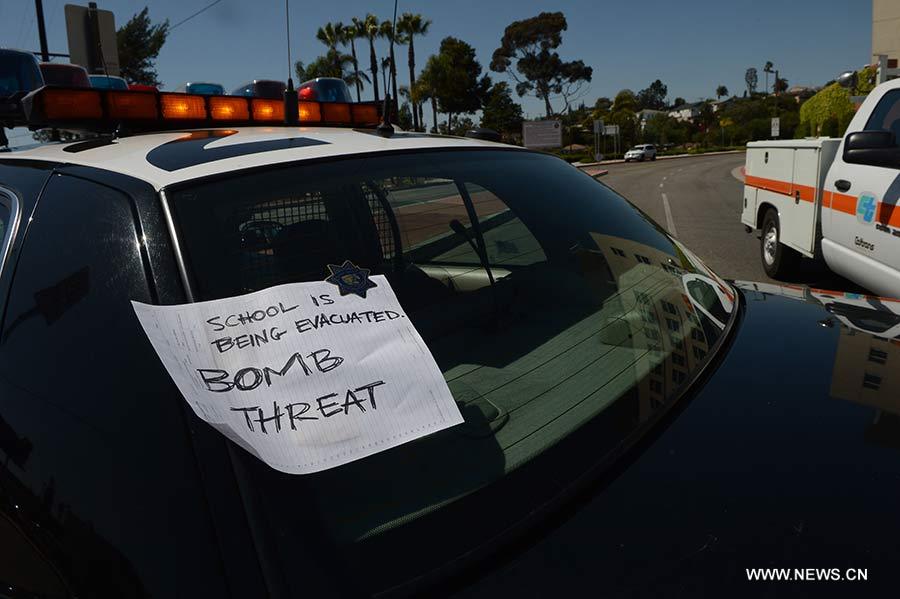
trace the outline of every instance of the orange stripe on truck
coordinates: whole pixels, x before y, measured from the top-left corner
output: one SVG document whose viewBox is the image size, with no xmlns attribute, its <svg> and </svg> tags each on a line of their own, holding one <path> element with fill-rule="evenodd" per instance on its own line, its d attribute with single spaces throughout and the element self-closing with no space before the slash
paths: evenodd
<svg viewBox="0 0 900 599">
<path fill-rule="evenodd" d="M 836 192 L 831 192 L 831 209 L 848 214 L 855 215 L 856 213 L 856 206 L 857 198 L 854 196 L 843 194 Z"/>
<path fill-rule="evenodd" d="M 751 186 L 761 189 L 787 195 L 791 195 L 791 185 L 790 183 L 777 180 L 753 176 L 748 174 L 745 178 L 745 184 Z"/>
<path fill-rule="evenodd" d="M 746 175 L 745 180 L 746 185 L 773 192 L 793 197 L 799 192 L 799 199 L 810 202 L 814 202 L 816 189 L 812 187 L 771 179 Z M 825 190 L 823 194 L 822 203 L 823 207 L 852 215 L 856 215 L 857 201 L 856 196 Z M 879 202 L 876 211 L 876 221 L 884 225 L 900 228 L 900 209 L 898 205 Z"/>
<path fill-rule="evenodd" d="M 747 175 L 745 178 L 746 185 L 796 198 L 798 194 L 800 199 L 811 203 L 814 202 L 816 189 L 813 187 L 777 180 Z"/>
</svg>

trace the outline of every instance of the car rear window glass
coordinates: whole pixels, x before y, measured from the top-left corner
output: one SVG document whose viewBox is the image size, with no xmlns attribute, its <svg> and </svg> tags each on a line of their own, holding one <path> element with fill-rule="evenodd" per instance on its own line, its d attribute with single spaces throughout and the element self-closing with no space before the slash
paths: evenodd
<svg viewBox="0 0 900 599">
<path fill-rule="evenodd" d="M 308 507 L 304 514 L 279 520 L 285 544 L 311 542 L 315 534 L 343 556 L 336 561 L 354 564 L 369 592 L 391 587 L 475 548 L 535 510 L 618 447 L 633 441 L 678 395 L 683 386 L 717 348 L 733 310 L 733 291 L 612 190 L 554 157 L 525 151 L 422 151 L 415 154 L 374 155 L 242 173 L 172 190 L 170 196 L 195 296 L 199 301 L 231 296 L 286 282 L 320 280 L 328 276 L 327 266 L 348 260 L 385 276 L 433 354 L 465 419 L 465 423 L 412 443 L 321 473 L 297 478 L 276 473 L 247 454 L 240 454 L 254 473 L 267 513 L 298 514 L 290 505 L 299 502 Z"/>
</svg>

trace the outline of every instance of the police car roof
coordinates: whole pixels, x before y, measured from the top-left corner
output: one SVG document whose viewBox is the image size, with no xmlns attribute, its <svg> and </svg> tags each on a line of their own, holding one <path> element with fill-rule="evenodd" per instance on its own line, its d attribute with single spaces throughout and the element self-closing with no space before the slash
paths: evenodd
<svg viewBox="0 0 900 599">
<path fill-rule="evenodd" d="M 127 175 L 146 181 L 158 189 L 193 179 L 237 170 L 298 161 L 376 152 L 445 148 L 494 148 L 521 149 L 517 147 L 475 139 L 413 133 L 397 132 L 390 138 L 380 137 L 373 131 L 331 127 L 280 127 L 242 127 L 231 129 L 201 129 L 140 134 L 116 139 L 102 138 L 58 144 L 49 144 L 25 150 L 0 154 L 0 159 L 36 160 L 94 167 Z"/>
</svg>

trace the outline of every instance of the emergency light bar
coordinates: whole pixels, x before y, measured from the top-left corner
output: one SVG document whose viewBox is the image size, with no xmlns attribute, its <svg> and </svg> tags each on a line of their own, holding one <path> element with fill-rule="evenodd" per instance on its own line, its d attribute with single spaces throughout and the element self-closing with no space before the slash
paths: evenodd
<svg viewBox="0 0 900 599">
<path fill-rule="evenodd" d="M 55 87 L 43 87 L 28 94 L 22 100 L 25 122 L 16 123 L 33 129 L 49 127 L 111 131 L 121 127 L 127 130 L 159 130 L 190 127 L 276 125 L 285 123 L 284 103 L 280 100 L 238 96 L 218 96 L 172 93 Z M 300 125 L 375 127 L 380 123 L 380 107 L 378 103 L 346 103 L 299 100 L 298 119 Z"/>
</svg>

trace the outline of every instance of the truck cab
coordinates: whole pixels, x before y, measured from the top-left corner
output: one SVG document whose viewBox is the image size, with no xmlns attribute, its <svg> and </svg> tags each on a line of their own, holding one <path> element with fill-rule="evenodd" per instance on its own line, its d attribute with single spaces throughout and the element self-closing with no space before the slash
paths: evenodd
<svg viewBox="0 0 900 599">
<path fill-rule="evenodd" d="M 900 298 L 900 213 L 897 209 L 900 187 L 900 79 L 880 85 L 866 99 L 851 122 L 843 139 L 809 138 L 802 140 L 749 142 L 746 162 L 742 220 L 749 230 L 761 229 L 761 259 L 767 274 L 775 278 L 789 276 L 801 257 L 822 258 L 831 270 L 881 295 Z"/>
</svg>

